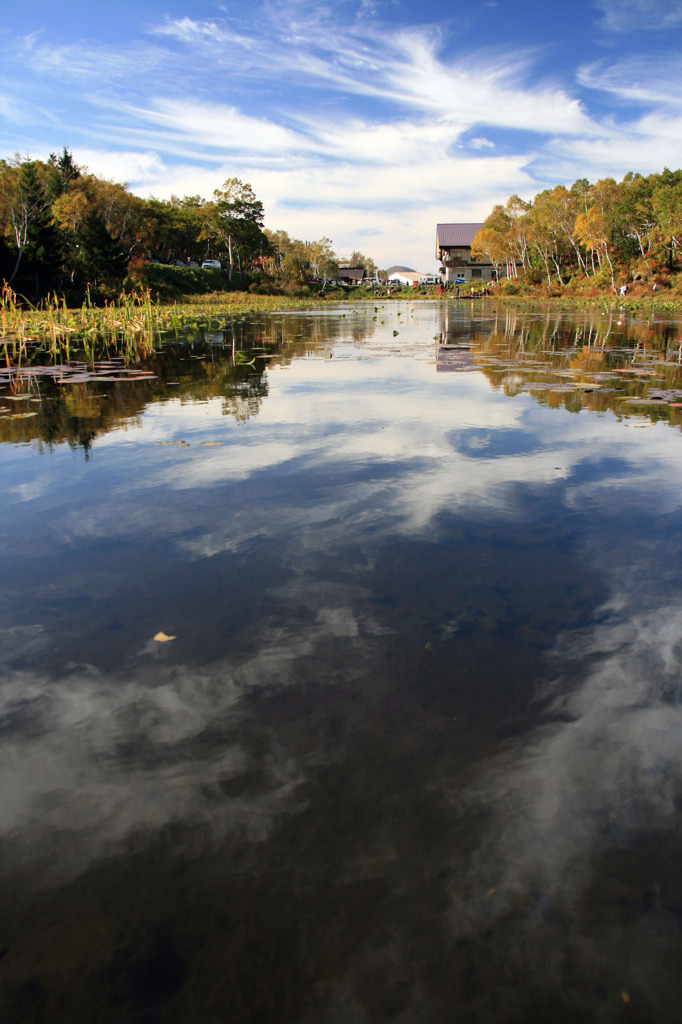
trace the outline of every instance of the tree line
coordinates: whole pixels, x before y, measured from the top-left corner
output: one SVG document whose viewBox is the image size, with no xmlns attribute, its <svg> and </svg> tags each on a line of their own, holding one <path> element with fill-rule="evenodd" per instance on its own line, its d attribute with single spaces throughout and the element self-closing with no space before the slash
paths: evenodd
<svg viewBox="0 0 682 1024">
<path fill-rule="evenodd" d="M 143 199 L 132 194 L 126 185 L 101 178 L 75 163 L 66 146 L 60 155 L 51 154 L 47 161 L 23 159 L 0 160 L 0 277 L 15 291 L 35 302 L 50 293 L 64 295 L 69 302 L 81 302 L 87 294 L 95 302 L 117 295 L 126 282 L 129 286 L 145 262 L 200 264 L 207 259 L 219 259 L 226 272 L 228 286 L 244 284 L 255 271 L 281 281 L 335 276 L 339 269 L 329 238 L 306 243 L 290 237 L 283 231 L 270 231 L 264 227 L 264 207 L 250 185 L 235 177 L 226 180 L 209 201 L 199 196 Z M 372 260 L 354 252 L 356 259 L 374 268 Z"/>
<path fill-rule="evenodd" d="M 619 182 L 609 176 L 592 184 L 586 179 L 579 179 L 569 187 L 561 185 L 541 192 L 531 201 L 525 201 L 517 195 L 511 196 L 505 205 L 496 205 L 473 240 L 472 255 L 491 261 L 499 277 L 503 270 L 512 281 L 522 275 L 527 281 L 546 284 L 549 290 L 581 281 L 616 290 L 617 286 L 639 279 L 647 281 L 659 274 L 666 275 L 677 270 L 682 240 L 682 170 L 661 172 L 644 176 L 630 172 Z"/>
</svg>

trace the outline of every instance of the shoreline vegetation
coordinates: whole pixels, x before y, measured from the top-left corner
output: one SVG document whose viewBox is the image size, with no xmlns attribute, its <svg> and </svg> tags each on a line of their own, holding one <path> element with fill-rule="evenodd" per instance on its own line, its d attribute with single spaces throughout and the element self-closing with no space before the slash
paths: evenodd
<svg viewBox="0 0 682 1024">
<path fill-rule="evenodd" d="M 580 178 L 569 187 L 561 185 L 538 193 L 531 202 L 513 194 L 504 205 L 496 205 L 474 238 L 471 249 L 473 258 L 484 258 L 492 264 L 500 281 L 500 290 L 508 294 L 527 294 L 540 289 L 550 296 L 569 295 L 589 297 L 608 291 L 620 297 L 632 292 L 638 295 L 662 292 L 682 298 L 682 276 L 680 272 L 680 251 L 682 247 L 682 170 L 665 170 L 645 176 L 630 172 L 619 182 L 609 176 L 594 183 Z"/>
<path fill-rule="evenodd" d="M 68 307 L 64 299 L 52 296 L 34 306 L 24 301 L 5 284 L 0 295 L 0 363 L 18 368 L 34 362 L 68 362 L 75 353 L 88 362 L 114 354 L 122 356 L 129 362 L 152 351 L 163 333 L 189 328 L 220 329 L 240 318 L 262 313 L 323 308 L 332 302 L 343 305 L 429 300 L 444 303 L 475 303 L 488 312 L 496 306 L 509 307 L 518 306 L 526 310 L 578 310 L 599 312 L 628 313 L 637 318 L 658 318 L 682 313 L 682 297 L 636 294 L 616 297 L 611 294 L 549 296 L 540 292 L 510 295 L 499 289 L 488 295 L 475 293 L 458 298 L 451 292 L 438 293 L 435 289 L 381 289 L 379 296 L 362 287 L 345 294 L 341 302 L 336 295 L 323 298 L 315 294 L 305 296 L 265 295 L 243 291 L 217 292 L 189 297 L 184 301 L 163 302 L 149 292 L 129 294 L 122 292 L 118 298 L 99 306 L 88 300 L 79 307 Z"/>
<path fill-rule="evenodd" d="M 246 314 L 338 303 L 433 299 L 450 302 L 456 294 L 439 286 L 341 286 L 338 281 L 340 266 L 329 238 L 303 242 L 264 227 L 264 209 L 250 185 L 235 178 L 226 180 L 209 201 L 197 196 L 163 200 L 137 198 L 126 185 L 104 180 L 75 164 L 67 148 L 45 161 L 16 158 L 0 161 L 0 329 L 4 360 L 27 358 L 29 348 L 53 360 L 67 358 L 74 338 L 88 353 L 95 340 L 145 348 L 159 332 L 195 323 L 200 325 Z M 547 302 L 560 308 L 618 308 L 638 315 L 679 314 L 682 309 L 682 169 L 644 176 L 628 173 L 620 183 L 609 177 L 592 184 L 586 178 L 539 193 L 531 202 L 516 196 L 495 207 L 473 241 L 472 256 L 492 262 L 499 278 L 484 300 L 533 306 Z M 348 261 L 375 278 L 382 275 L 371 258 L 354 251 Z M 465 288 L 459 302 L 481 299 L 481 291 Z M 217 268 L 200 266 L 209 259 Z"/>
</svg>

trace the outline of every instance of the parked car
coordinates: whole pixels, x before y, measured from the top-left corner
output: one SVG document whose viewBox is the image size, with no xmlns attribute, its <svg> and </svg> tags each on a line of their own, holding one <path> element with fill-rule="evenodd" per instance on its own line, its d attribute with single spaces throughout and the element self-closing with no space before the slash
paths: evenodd
<svg viewBox="0 0 682 1024">
<path fill-rule="evenodd" d="M 419 285 L 431 285 L 439 283 L 439 277 L 432 275 L 424 275 L 419 278 Z"/>
<path fill-rule="evenodd" d="M 196 261 L 188 260 L 187 262 L 187 266 L 190 267 L 198 267 L 199 265 Z"/>
<path fill-rule="evenodd" d="M 221 270 L 221 261 L 213 259 L 204 260 L 202 264 L 202 269 Z"/>
<path fill-rule="evenodd" d="M 184 262 L 181 260 L 175 260 L 172 265 L 177 266 L 185 266 Z"/>
</svg>

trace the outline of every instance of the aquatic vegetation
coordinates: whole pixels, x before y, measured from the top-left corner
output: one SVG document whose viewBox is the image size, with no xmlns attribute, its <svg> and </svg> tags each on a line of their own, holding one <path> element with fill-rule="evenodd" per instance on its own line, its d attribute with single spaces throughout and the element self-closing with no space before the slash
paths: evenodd
<svg viewBox="0 0 682 1024">
<path fill-rule="evenodd" d="M 326 299 L 253 294 L 248 292 L 216 292 L 169 304 L 154 299 L 149 291 L 131 294 L 122 292 L 117 299 L 100 306 L 93 304 L 89 292 L 80 307 L 70 308 L 63 297 L 53 294 L 34 306 L 4 284 L 0 293 L 0 353 L 6 366 L 22 367 L 44 363 L 67 363 L 77 359 L 91 366 L 97 361 L 115 356 L 124 358 L 126 366 L 151 353 L 169 336 L 200 330 L 221 330 L 248 316 L 329 307 Z M 514 295 L 514 299 L 498 297 L 477 301 L 476 308 L 490 312 L 520 305 L 525 311 L 539 309 L 561 311 L 602 308 L 603 300 L 578 299 L 554 299 L 539 305 Z M 680 310 L 680 303 L 676 301 L 629 299 L 620 299 L 617 311 L 606 308 L 602 312 L 661 320 Z M 352 298 L 359 307 L 372 302 L 375 322 L 381 308 L 375 305 L 373 296 L 360 294 Z M 438 299 L 428 295 L 412 295 L 409 300 L 421 299 L 451 305 L 453 298 L 447 295 Z M 339 314 L 338 320 L 344 321 L 352 312 Z"/>
<path fill-rule="evenodd" d="M 0 295 L 0 337 L 7 365 L 16 364 L 43 356 L 54 362 L 61 359 L 70 359 L 72 349 L 76 347 L 85 354 L 86 362 L 91 363 L 101 354 L 116 351 L 130 358 L 134 352 L 151 350 L 159 331 L 170 319 L 167 314 L 162 314 L 158 303 L 153 302 L 148 292 L 143 295 L 129 295 L 122 293 L 117 300 L 101 307 L 93 305 L 88 295 L 80 308 L 69 309 L 64 299 L 53 294 L 35 307 L 19 297 L 6 283 Z"/>
<path fill-rule="evenodd" d="M 89 364 L 113 354 L 122 356 L 127 363 L 152 352 L 165 332 L 192 329 L 221 329 L 240 316 L 283 309 L 311 308 L 317 302 L 278 296 L 254 295 L 244 292 L 215 293 L 203 296 L 197 301 L 162 305 L 149 291 L 132 295 L 124 292 L 114 301 L 96 307 L 87 295 L 81 307 L 74 309 L 67 307 L 65 300 L 53 294 L 35 307 L 22 299 L 5 283 L 0 294 L 0 344 L 6 365 L 21 366 L 30 362 L 70 360 L 75 351 Z"/>
</svg>

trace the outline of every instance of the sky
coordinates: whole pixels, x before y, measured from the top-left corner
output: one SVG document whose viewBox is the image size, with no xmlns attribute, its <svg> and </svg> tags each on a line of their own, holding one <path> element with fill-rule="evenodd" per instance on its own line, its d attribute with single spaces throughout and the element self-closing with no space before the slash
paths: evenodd
<svg viewBox="0 0 682 1024">
<path fill-rule="evenodd" d="M 20 5 L 1 0 L 0 157 L 44 158 L 66 146 L 79 164 L 144 196 L 201 195 L 208 200 L 229 176 L 249 182 L 265 206 L 265 225 L 304 240 L 329 237 L 338 256 L 359 249 L 383 267 L 402 263 L 425 273 L 436 269 L 435 232 L 437 222 L 484 220 L 494 205 L 517 193 L 526 200 L 559 183 L 682 167 L 682 0 L 515 0 L 485 0 L 460 6 L 440 0 L 335 0 L 334 4 L 305 0 L 120 0 L 115 4 L 93 0 L 26 0 Z"/>
</svg>

